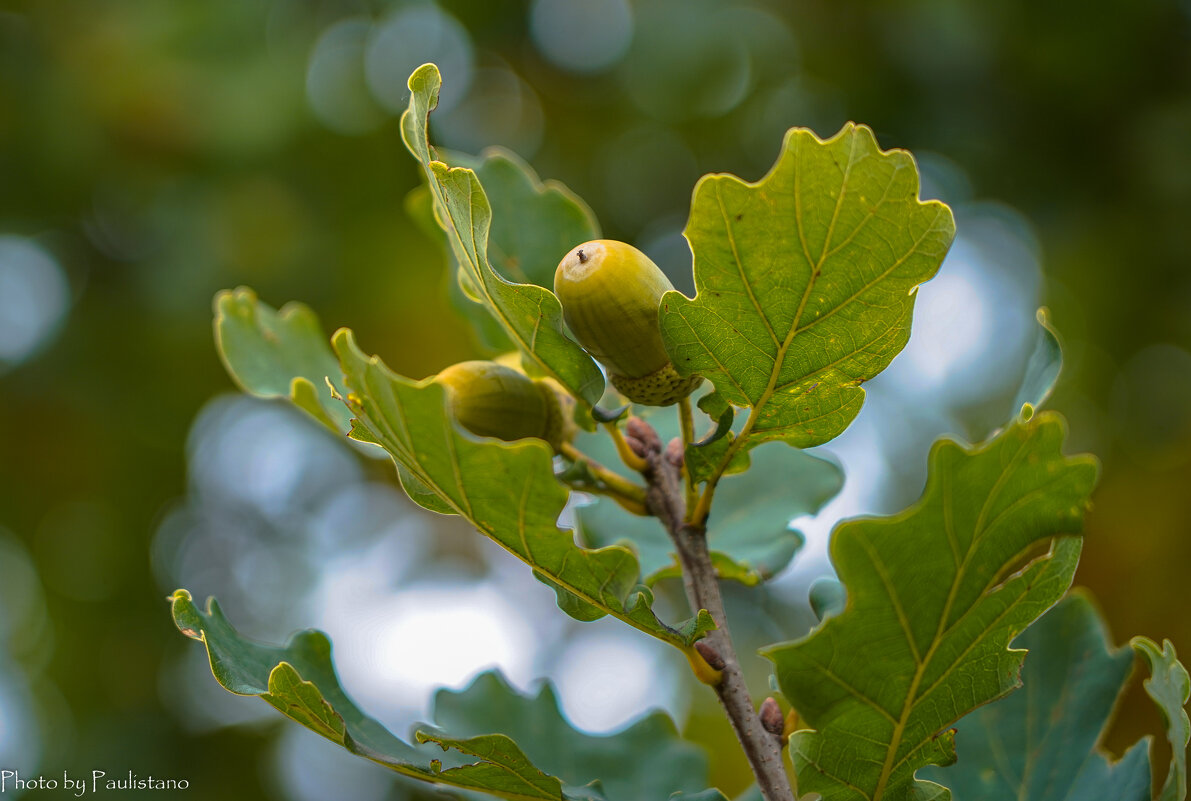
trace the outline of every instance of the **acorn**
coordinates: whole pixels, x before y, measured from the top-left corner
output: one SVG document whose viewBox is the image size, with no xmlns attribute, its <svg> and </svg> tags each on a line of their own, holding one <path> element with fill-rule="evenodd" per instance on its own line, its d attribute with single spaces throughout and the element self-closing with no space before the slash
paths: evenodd
<svg viewBox="0 0 1191 801">
<path fill-rule="evenodd" d="M 510 441 L 533 437 L 545 440 L 557 453 L 563 442 L 573 438 L 576 428 L 567 409 L 566 399 L 545 381 L 536 381 L 513 369 L 490 361 L 464 361 L 441 371 L 433 380 L 445 388 L 450 407 L 457 422 L 473 434 Z"/>
<path fill-rule="evenodd" d="M 664 346 L 659 325 L 659 307 L 662 295 L 674 288 L 666 276 L 644 253 L 628 244 L 613 240 L 594 240 L 575 247 L 562 259 L 555 273 L 554 290 L 561 303 L 566 323 L 581 345 L 606 367 L 612 384 L 633 403 L 654 406 L 669 406 L 690 394 L 702 380 L 699 376 L 682 377 L 677 373 Z"/>
</svg>

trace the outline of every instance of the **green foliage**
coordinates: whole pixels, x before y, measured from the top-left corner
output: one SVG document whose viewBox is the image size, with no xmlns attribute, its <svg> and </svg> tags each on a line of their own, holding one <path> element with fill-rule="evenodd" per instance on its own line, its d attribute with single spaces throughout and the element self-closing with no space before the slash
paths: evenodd
<svg viewBox="0 0 1191 801">
<path fill-rule="evenodd" d="M 522 155 L 585 193 L 614 235 L 640 244 L 686 213 L 699 167 L 756 178 L 769 164 L 790 121 L 829 136 L 857 109 L 879 124 L 880 141 L 920 147 L 933 191 L 955 206 L 962 230 L 989 208 L 963 207 L 973 194 L 1032 218 L 979 253 L 997 264 L 996 246 L 1023 236 L 1045 254 L 1045 293 L 1066 336 L 1084 356 L 1056 399 L 1077 416 L 1072 433 L 1113 453 L 1080 569 L 1114 617 L 1138 620 L 1139 630 L 1191 645 L 1191 618 L 1175 595 L 1190 559 L 1186 388 L 1180 386 L 1187 333 L 1186 267 L 1191 198 L 1191 71 L 1185 69 L 1188 3 L 1119 3 L 1111 16 L 1038 3 L 775 3 L 654 0 L 626 3 L 626 59 L 595 74 L 556 69 L 530 20 L 545 8 L 586 8 L 599 3 L 458 1 L 431 3 L 147 3 L 33 0 L 9 5 L 0 16 L 4 233 L 35 243 L 58 262 L 68 284 L 68 317 L 27 361 L 0 358 L 3 441 L 0 523 L 33 553 L 0 556 L 1 685 L 10 692 L 3 726 L 22 755 L 39 752 L 43 768 L 100 765 L 118 750 L 148 770 L 182 769 L 194 788 L 216 787 L 226 801 L 280 797 L 273 730 L 214 734 L 182 713 L 192 688 L 135 695 L 137 688 L 176 681 L 175 651 L 191 648 L 161 616 L 159 582 L 184 571 L 198 581 L 195 563 L 261 526 L 246 518 L 190 540 L 185 559 L 159 536 L 150 572 L 143 537 L 186 487 L 184 433 L 202 404 L 231 385 L 213 369 L 205 301 L 219 288 L 251 284 L 268 300 L 306 299 L 325 320 L 349 320 L 398 372 L 419 377 L 472 354 L 463 326 L 443 299 L 436 255 L 399 215 L 399 196 L 421 177 L 384 120 L 406 86 L 374 70 L 398 15 L 410 10 L 443 13 L 477 62 L 462 119 L 492 110 L 495 122 L 520 117 Z M 309 574 L 285 575 L 300 554 L 293 529 L 272 574 L 295 598 L 307 594 Z M 494 184 L 476 168 L 493 210 L 489 260 L 508 279 L 495 244 L 503 213 Z M 303 93 L 328 74 L 345 127 Z M 308 386 L 331 417 L 351 416 L 316 376 Z M 243 600 L 258 615 L 278 612 L 279 596 L 269 591 Z M 41 579 L 50 606 L 25 603 L 20 589 Z M 551 43 L 577 54 L 602 37 L 578 37 Z M 520 88 L 514 95 L 488 93 L 493 73 Z M 249 569 L 210 577 L 230 590 Z M 30 637 L 11 635 L 22 618 L 38 621 Z M 75 737 L 59 731 L 64 696 Z M 279 545 L 263 538 L 251 544 L 266 559 Z M 299 503 L 285 511 L 285 525 L 301 526 Z M 1142 724 L 1131 704 L 1120 711 L 1131 729 Z M 253 406 L 223 398 L 207 411 Z M 481 305 L 466 300 L 474 319 L 492 320 Z M 193 428 L 195 446 L 221 434 Z M 445 143 L 460 116 L 434 132 Z M 1133 358 L 1157 342 L 1154 360 Z"/>
<path fill-rule="evenodd" d="M 507 280 L 551 288 L 554 271 L 563 255 L 577 243 L 600 238 L 599 225 L 589 207 L 565 186 L 555 181 L 542 182 L 531 167 L 514 154 L 502 148 L 489 148 L 477 157 L 454 152 L 441 154 L 448 165 L 474 170 L 491 207 L 491 225 L 488 237 L 487 255 L 492 268 Z M 468 284 L 467 273 L 462 272 L 446 235 L 435 216 L 431 192 L 425 184 L 407 195 L 406 210 L 426 234 L 445 245 L 451 268 L 450 296 L 459 310 L 464 313 L 485 346 L 495 351 L 516 349 L 502 326 L 474 296 L 466 294 L 460 283 Z"/>
<path fill-rule="evenodd" d="M 238 321 L 236 337 L 220 339 L 228 368 L 246 390 L 266 397 L 277 396 L 276 388 L 304 382 L 314 387 L 317 373 L 290 375 L 291 368 L 331 370 L 320 381 L 332 378 L 345 405 L 324 390 L 325 401 L 298 406 L 324 420 L 323 403 L 336 403 L 356 417 L 350 433 L 354 440 L 384 448 L 397 464 L 402 485 L 412 499 L 433 512 L 459 514 L 523 561 L 559 592 L 562 608 L 587 621 L 609 613 L 652 635 L 682 648 L 688 645 L 711 625 L 706 613 L 675 628 L 662 624 L 651 611 L 652 595 L 638 586 L 640 570 L 634 553 L 618 545 L 597 550 L 580 549 L 556 523 L 568 494 L 554 478 L 550 448 L 542 441 L 529 439 L 511 443 L 475 437 L 459 429 L 449 415 L 442 387 L 432 381 L 414 382 L 391 373 L 378 358 L 363 355 L 346 329 L 336 334 L 337 363 L 312 311 L 294 303 L 280 316 L 245 290 L 220 296 L 221 319 Z M 302 354 L 302 361 L 281 359 L 266 361 L 269 354 Z M 297 323 L 281 325 L 278 319 Z"/>
<path fill-rule="evenodd" d="M 412 735 L 421 747 L 404 742 L 362 712 L 349 698 L 339 683 L 331 657 L 331 643 L 323 633 L 311 629 L 293 635 L 284 647 L 264 645 L 246 639 L 232 627 L 213 598 L 202 611 L 185 590 L 177 590 L 172 599 L 173 616 L 180 632 L 205 644 L 214 678 L 231 693 L 260 697 L 283 714 L 350 751 L 407 777 L 521 801 L 548 799 L 572 801 L 630 801 L 669 798 L 672 793 L 701 790 L 705 785 L 706 759 L 697 749 L 681 741 L 670 718 L 656 712 L 616 735 L 598 738 L 575 731 L 561 716 L 552 688 L 545 686 L 534 699 L 522 697 L 495 674 L 484 674 L 462 693 L 440 692 L 436 700 L 436 727 L 419 727 Z M 600 786 L 598 780 L 610 766 L 615 779 Z M 632 760 L 646 748 L 650 750 L 650 760 Z"/>
<path fill-rule="evenodd" d="M 1034 347 L 1027 362 L 1024 374 L 1014 401 L 1012 411 L 1014 415 L 1020 414 L 1027 418 L 1047 400 L 1052 392 L 1062 367 L 1062 350 L 1058 335 L 1050 321 L 1049 311 L 1045 308 L 1040 308 L 1035 315 L 1039 325 Z"/>
<path fill-rule="evenodd" d="M 736 446 L 723 454 L 725 464 L 737 450 L 777 438 L 801 448 L 821 444 L 840 434 L 857 414 L 864 396 L 861 384 L 883 370 L 908 341 L 915 287 L 935 275 L 955 233 L 950 208 L 936 201 L 924 203 L 918 199 L 919 178 L 911 156 L 903 151 L 881 152 L 869 128 L 849 125 L 825 143 L 808 130 L 791 129 L 771 173 L 754 185 L 730 175 L 705 176 L 696 187 L 686 234 L 694 254 L 695 300 L 674 292 L 665 297 L 660 321 L 676 369 L 706 376 L 729 403 L 753 410 Z"/>
<path fill-rule="evenodd" d="M 1191 681 L 1185 667 L 1178 661 L 1172 643 L 1167 639 L 1160 649 L 1155 642 L 1144 637 L 1135 637 L 1130 644 L 1149 667 L 1152 676 L 1143 683 L 1146 691 L 1158 706 L 1166 723 L 1167 735 L 1173 750 L 1171 765 L 1164 785 L 1158 797 L 1158 801 L 1183 801 L 1187 795 L 1187 751 L 1191 735 L 1191 727 L 1185 707 L 1191 697 Z"/>
<path fill-rule="evenodd" d="M 599 226 L 589 206 L 564 185 L 556 181 L 542 182 L 532 168 L 513 153 L 499 148 L 487 149 L 478 159 L 450 153 L 446 160 L 453 166 L 466 167 L 474 170 L 492 208 L 492 222 L 488 240 L 487 256 L 492 267 L 508 281 L 533 284 L 548 289 L 552 287 L 555 270 L 561 258 L 576 244 L 601 237 Z"/>
<path fill-rule="evenodd" d="M 1013 643 L 1028 652 L 1021 678 L 1024 690 L 974 712 L 959 723 L 957 741 L 962 758 L 946 770 L 928 768 L 919 775 L 949 785 L 956 801 L 1008 798 L 1036 801 L 1060 798 L 1072 801 L 1151 801 L 1151 772 L 1147 737 L 1130 748 L 1115 764 L 1096 748 L 1129 677 L 1136 653 L 1148 665 L 1151 675 L 1143 684 L 1165 719 L 1173 758 L 1157 801 L 1180 801 L 1186 797 L 1187 715 L 1183 708 L 1189 696 L 1188 676 L 1168 640 L 1161 649 L 1145 637 L 1133 638 L 1132 647 L 1110 650 L 1106 629 L 1089 597 L 1077 592 L 1067 597 Z"/>
<path fill-rule="evenodd" d="M 719 576 L 753 585 L 776 575 L 789 563 L 803 543 L 803 535 L 789 527 L 789 520 L 818 512 L 842 488 L 843 474 L 836 464 L 800 451 L 773 446 L 756 450 L 752 460 L 756 468 L 747 476 L 729 476 L 716 497 L 715 515 L 708 521 L 708 542 Z M 645 583 L 652 584 L 664 578 L 680 576 L 669 536 L 657 518 L 627 515 L 611 501 L 598 498 L 576 510 L 576 524 L 584 542 L 593 547 L 628 542 L 638 552 Z M 576 442 L 584 451 L 626 477 L 632 473 L 616 461 L 615 451 L 607 437 L 600 433 L 581 436 Z M 678 435 L 678 424 L 669 415 L 659 414 L 650 418 L 664 440 Z"/>
<path fill-rule="evenodd" d="M 782 691 L 812 730 L 791 737 L 791 752 L 802 790 L 821 792 L 825 799 L 911 799 L 940 792 L 914 779 L 915 770 L 929 764 L 944 765 L 956 760 L 951 733 L 943 729 L 977 706 L 1000 697 L 1015 688 L 1023 653 L 1006 649 L 1014 637 L 1064 594 L 1079 558 L 1080 540 L 1068 535 L 1078 531 L 1098 471 L 1094 459 L 1063 457 L 1064 423 L 1051 413 L 1009 427 L 992 441 L 972 448 L 943 439 L 932 448 L 927 485 L 921 501 L 897 516 L 844 523 L 833 532 L 830 554 L 847 593 L 847 607 L 802 641 L 768 648 Z"/>
<path fill-rule="evenodd" d="M 863 384 L 886 367 L 907 342 L 917 286 L 935 275 L 955 233 L 949 207 L 918 199 L 918 171 L 907 152 L 880 150 L 870 129 L 850 124 L 829 141 L 793 128 L 770 174 L 753 185 L 730 175 L 705 176 L 696 188 L 686 232 L 694 254 L 695 299 L 667 292 L 658 313 L 667 351 L 681 374 L 707 377 L 715 388 L 698 399 L 699 425 L 688 408 L 646 412 L 622 431 L 593 430 L 620 417 L 595 407 L 605 385 L 595 361 L 565 333 L 559 303 L 548 287 L 559 256 L 600 230 L 586 204 L 506 152 L 438 157 L 428 141 L 428 118 L 441 88 L 438 68 L 426 64 L 413 73 L 401 134 L 425 175 L 428 190 L 407 197 L 408 210 L 449 249 L 465 307 L 488 344 L 513 343 L 528 374 L 553 378 L 576 399 L 576 420 L 590 431 L 552 449 L 534 437 L 510 442 L 475 436 L 457 426 L 439 383 L 406 379 L 360 349 L 347 328 L 327 342 L 312 311 L 294 303 L 276 312 L 245 288 L 216 297 L 216 338 L 225 366 L 244 390 L 263 397 L 286 398 L 328 427 L 394 460 L 403 489 L 426 510 L 459 516 L 528 565 L 556 593 L 559 607 L 582 622 L 609 615 L 686 653 L 698 679 L 715 687 L 737 725 L 727 681 L 737 659 L 692 647 L 717 624 L 707 610 L 723 606 L 714 577 L 755 585 L 784 569 L 803 542 L 788 521 L 820 510 L 843 486 L 838 466 L 797 449 L 822 444 L 846 430 L 864 402 Z M 804 800 L 922 801 L 955 799 L 1149 798 L 1148 760 L 1141 744 L 1113 766 L 1094 749 L 1130 666 L 1129 651 L 1110 652 L 1091 604 L 1077 595 L 1028 628 L 1066 593 L 1080 556 L 1082 519 L 1099 469 L 1091 456 L 1064 456 L 1065 422 L 1054 413 L 1038 413 L 1061 371 L 1062 347 L 1043 309 L 1037 341 L 1014 398 L 1011 423 L 980 445 L 936 442 L 922 499 L 899 515 L 842 522 L 832 534 L 831 557 L 840 578 L 815 582 L 810 600 L 822 624 L 800 640 L 767 646 L 778 686 L 805 727 L 789 736 L 789 753 Z M 203 613 L 182 589 L 172 599 L 179 629 L 207 645 L 216 679 L 232 692 L 256 695 L 324 737 L 408 776 L 509 798 L 599 799 L 674 798 L 723 801 L 720 791 L 706 788 L 706 762 L 663 715 L 651 714 L 612 738 L 586 736 L 567 725 L 549 688 L 528 700 L 490 674 L 462 693 L 439 693 L 435 728 L 419 728 L 412 746 L 391 735 L 352 704 L 336 680 L 326 636 L 305 631 L 279 649 L 240 638 L 213 604 Z M 1132 646 L 1151 666 L 1146 688 L 1165 716 L 1175 755 L 1158 801 L 1185 800 L 1188 678 L 1171 647 L 1137 637 Z M 705 560 L 692 619 L 670 627 L 655 614 L 652 586 L 666 579 L 700 580 L 680 570 L 675 543 L 706 536 L 706 552 L 685 545 L 683 564 Z M 596 493 L 596 500 L 575 510 L 577 533 L 558 526 L 572 489 Z M 684 446 L 663 456 L 645 446 L 654 434 Z M 1028 690 L 998 702 L 1024 681 Z M 447 755 L 429 758 L 427 742 Z M 779 737 L 771 717 L 765 737 Z"/>
<path fill-rule="evenodd" d="M 479 676 L 466 691 L 438 691 L 434 705 L 436 724 L 459 736 L 474 736 L 498 730 L 520 744 L 538 766 L 575 788 L 598 781 L 606 799 L 666 799 L 674 792 L 695 793 L 707 788 L 707 757 L 702 750 L 678 737 L 673 721 L 661 711 L 648 714 L 614 736 L 593 736 L 576 731 L 563 717 L 552 687 L 547 683 L 533 699 L 515 693 L 496 672 Z"/>
<path fill-rule="evenodd" d="M 660 622 L 651 610 L 652 594 L 638 589 L 639 567 L 634 553 L 617 545 L 597 550 L 578 549 L 569 533 L 558 528 L 557 521 L 567 500 L 567 490 L 553 476 L 550 450 L 543 441 L 531 440 L 509 443 L 472 437 L 460 432 L 447 412 L 442 387 L 432 382 L 414 383 L 389 371 L 377 357 L 367 357 L 356 345 L 350 331 L 340 330 L 333 339 L 349 391 L 344 397 L 356 418 L 352 438 L 381 445 L 417 482 L 417 488 L 430 490 L 440 501 L 531 567 L 561 593 L 560 605 L 570 613 L 588 621 L 608 613 L 649 634 L 679 647 L 688 646 L 712 625 L 705 612 L 674 630 Z"/>
<path fill-rule="evenodd" d="M 956 740 L 961 759 L 947 769 L 927 768 L 920 775 L 951 787 L 955 801 L 979 801 L 1006 798 L 1034 801 L 1065 799 L 1072 801 L 1149 801 L 1151 790 L 1147 741 L 1138 742 L 1114 765 L 1096 747 L 1133 667 L 1133 650 L 1126 648 L 1110 650 L 1106 630 L 1089 598 L 1073 593 L 1015 640 L 1013 646 L 1028 651 L 1021 677 L 1024 689 L 972 713 L 959 722 Z"/>
<path fill-rule="evenodd" d="M 535 284 L 513 284 L 496 273 L 488 261 L 489 234 L 492 223 L 492 208 L 475 171 L 462 167 L 451 167 L 435 158 L 428 140 L 428 116 L 437 104 L 441 80 L 437 67 L 428 63 L 411 75 L 409 82 L 411 93 L 409 109 L 402 115 L 402 133 L 407 147 L 424 168 L 433 199 L 436 217 L 445 231 L 460 270 L 459 275 L 466 292 L 491 313 L 533 368 L 557 380 L 578 398 L 592 405 L 598 401 L 604 388 L 602 375 L 592 358 L 564 334 L 561 307 L 553 293 Z M 505 251 L 504 258 L 520 258 Z"/>
<path fill-rule="evenodd" d="M 731 431 L 735 418 L 735 411 L 719 392 L 710 392 L 698 399 L 698 408 L 715 422 L 715 428 L 703 439 L 695 443 L 695 448 L 688 455 L 699 453 L 699 449 L 705 448 L 725 436 Z M 697 480 L 705 480 L 707 473 L 696 474 Z M 695 469 L 692 465 L 689 469 Z"/>
<path fill-rule="evenodd" d="M 244 391 L 262 398 L 286 398 L 335 432 L 346 434 L 350 428 L 350 411 L 332 396 L 327 386 L 328 381 L 336 382 L 342 392 L 341 374 L 336 359 L 329 349 L 316 315 L 309 308 L 293 302 L 278 311 L 258 302 L 254 291 L 243 287 L 236 290 L 220 292 L 215 299 L 215 336 L 217 349 L 228 372 Z"/>
</svg>

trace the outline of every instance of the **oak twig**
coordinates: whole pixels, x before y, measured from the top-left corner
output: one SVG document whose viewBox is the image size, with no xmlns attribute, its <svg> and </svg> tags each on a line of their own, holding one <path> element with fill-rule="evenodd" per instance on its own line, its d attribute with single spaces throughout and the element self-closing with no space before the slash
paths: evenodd
<svg viewBox="0 0 1191 801">
<path fill-rule="evenodd" d="M 679 406 L 683 451 L 694 442 L 694 429 L 693 414 L 690 397 L 686 396 L 679 401 Z M 696 486 L 691 472 L 684 467 L 681 472 L 685 482 L 685 503 L 687 508 L 693 507 L 696 502 Z"/>
<path fill-rule="evenodd" d="M 717 575 L 711 561 L 703 523 L 687 523 L 683 478 L 679 467 L 665 457 L 659 438 L 651 426 L 639 419 L 631 419 L 626 431 L 628 443 L 648 465 L 643 474 L 647 482 L 646 503 L 648 510 L 662 522 L 674 542 L 682 569 L 685 591 L 693 610 L 707 609 L 718 627 L 699 642 L 706 644 L 698 651 L 722 662 L 720 682 L 712 685 L 739 740 L 765 801 L 793 801 L 794 795 L 783 761 L 781 738 L 767 729 L 753 704 L 729 632 Z"/>
</svg>

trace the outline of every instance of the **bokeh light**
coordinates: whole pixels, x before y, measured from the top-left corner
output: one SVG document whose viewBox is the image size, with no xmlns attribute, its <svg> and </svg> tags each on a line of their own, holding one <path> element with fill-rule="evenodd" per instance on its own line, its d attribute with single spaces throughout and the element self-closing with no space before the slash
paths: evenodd
<svg viewBox="0 0 1191 801">
<path fill-rule="evenodd" d="M 941 400 L 953 408 L 1005 391 L 1021 373 L 1034 333 L 1034 315 L 1039 302 L 1040 274 L 1030 241 L 1024 241 L 1004 220 L 1005 210 L 998 208 L 960 207 L 962 235 L 958 236 L 937 276 L 918 289 L 910 342 L 883 380 L 898 385 L 904 393 L 921 399 L 941 393 Z"/>
<path fill-rule="evenodd" d="M 372 30 L 371 20 L 361 17 L 340 20 L 323 32 L 312 50 L 307 71 L 306 84 L 307 97 L 314 115 L 330 129 L 342 134 L 359 135 L 374 131 L 386 118 L 372 98 L 365 76 L 365 49 Z"/>
<path fill-rule="evenodd" d="M 395 8 L 391 14 L 378 23 L 369 36 L 364 65 L 369 89 L 380 104 L 394 114 L 402 113 L 408 104 L 409 92 L 407 84 L 410 74 L 423 63 L 433 62 L 438 66 L 443 79 L 437 112 L 441 114 L 453 109 L 467 93 L 473 77 L 474 51 L 469 32 L 455 19 L 432 2 Z"/>
<path fill-rule="evenodd" d="M 747 95 L 753 83 L 753 62 L 745 36 L 735 23 L 736 9 L 711 0 L 646 0 L 637 5 L 637 32 L 620 71 L 622 86 L 641 112 L 659 120 L 680 121 L 723 115 L 735 108 Z"/>
<path fill-rule="evenodd" d="M 534 677 L 532 673 L 538 642 L 519 611 L 501 594 L 499 585 L 470 581 L 463 582 L 442 578 L 430 585 L 417 585 L 371 593 L 350 590 L 361 586 L 357 570 L 340 568 L 324 580 L 336 591 L 326 593 L 322 625 L 335 632 L 343 677 L 360 697 L 379 701 L 381 712 L 388 708 L 423 711 L 432 690 L 442 686 L 461 688 L 486 669 L 499 668 L 513 683 L 526 687 Z"/>
<path fill-rule="evenodd" d="M 369 763 L 342 749 L 329 747 L 326 739 L 301 726 L 288 726 L 275 743 L 269 772 L 274 783 L 289 801 L 325 801 L 330 798 L 344 797 L 348 787 L 352 801 L 379 801 L 395 798 L 402 799 L 407 797 L 400 788 L 394 787 L 395 775 L 381 766 Z"/>
<path fill-rule="evenodd" d="M 644 124 L 610 136 L 592 166 L 610 222 L 633 231 L 645 222 L 665 214 L 686 216 L 692 187 L 699 176 L 699 168 L 693 153 L 682 137 L 672 129 L 656 124 Z"/>
<path fill-rule="evenodd" d="M 629 632 L 611 626 L 592 624 L 578 630 L 562 652 L 550 673 L 557 686 L 561 705 L 568 719 L 575 725 L 587 731 L 602 733 L 619 729 L 651 708 L 674 708 L 677 701 L 676 691 L 682 686 L 669 663 L 658 658 L 656 650 L 647 647 Z"/>
<path fill-rule="evenodd" d="M 154 564 L 163 592 L 186 586 L 203 595 L 213 595 L 248 618 L 236 621 L 251 630 L 256 620 L 296 628 L 308 621 L 302 599 L 318 572 L 316 561 L 323 554 L 310 546 L 322 540 L 321 529 L 310 524 L 325 504 L 333 502 L 339 491 L 362 481 L 361 469 L 352 452 L 291 408 L 244 397 L 222 397 L 211 402 L 196 419 L 188 443 L 190 496 L 165 514 L 154 540 Z M 338 547 L 351 548 L 365 538 L 346 525 Z"/>
<path fill-rule="evenodd" d="M 627 0 L 585 0 L 581 3 L 570 0 L 535 0 L 531 9 L 530 26 L 535 45 L 550 62 L 569 71 L 580 73 L 592 73 L 606 70 L 620 61 L 628 49 L 633 33 L 633 12 Z"/>
<path fill-rule="evenodd" d="M 1114 416 L 1121 428 L 1120 437 L 1137 460 L 1170 469 L 1191 461 L 1191 356 L 1186 349 L 1170 343 L 1159 343 L 1144 348 L 1132 356 L 1122 368 L 1114 383 L 1112 399 Z"/>
<path fill-rule="evenodd" d="M 491 146 L 506 147 L 524 158 L 531 158 L 541 145 L 544 129 L 543 111 L 537 95 L 529 85 L 505 64 L 493 61 L 476 70 L 466 94 L 453 109 L 435 116 L 436 129 L 441 144 L 447 148 L 469 153 L 477 153 Z"/>
<path fill-rule="evenodd" d="M 359 477 L 359 468 L 352 456 L 304 418 L 281 404 L 256 402 L 250 399 L 233 396 L 214 401 L 196 422 L 190 441 L 191 475 L 195 490 L 201 497 L 217 498 L 233 506 L 244 505 L 259 511 L 268 518 L 280 520 L 299 514 L 312 496 L 334 484 L 346 484 Z"/>
<path fill-rule="evenodd" d="M 31 681 L 30 669 L 42 668 L 52 646 L 52 636 L 47 626 L 48 616 L 35 567 L 21 543 L 7 530 L 0 528 L 0 617 L 0 764 L 9 770 L 18 769 L 27 774 L 35 769 L 41 756 L 45 710 L 39 709 Z"/>
<path fill-rule="evenodd" d="M 986 310 L 981 302 L 981 274 L 971 266 L 971 262 L 953 257 L 951 269 L 936 278 L 919 293 L 915 311 L 918 319 L 912 336 L 920 339 L 916 346 L 905 355 L 906 361 L 913 361 L 914 371 L 906 378 L 918 382 L 916 386 L 937 390 L 947 382 L 950 375 L 972 362 L 975 354 L 985 344 L 988 325 Z"/>
<path fill-rule="evenodd" d="M 30 357 L 52 337 L 69 309 L 70 288 L 61 268 L 52 256 L 34 241 L 23 237 L 0 235 L 0 370 L 19 363 Z"/>
<path fill-rule="evenodd" d="M 676 289 L 690 297 L 694 297 L 695 291 L 692 268 L 693 259 L 689 244 L 684 236 L 685 218 L 676 215 L 655 220 L 640 233 L 636 246 L 650 257 L 663 271 L 671 281 Z"/>
<path fill-rule="evenodd" d="M 31 703 L 32 696 L 31 689 L 23 673 L 0 657 L 0 759 L 7 770 L 22 769 L 27 772 L 38 764 L 41 748 L 41 735 L 38 711 Z"/>
</svg>

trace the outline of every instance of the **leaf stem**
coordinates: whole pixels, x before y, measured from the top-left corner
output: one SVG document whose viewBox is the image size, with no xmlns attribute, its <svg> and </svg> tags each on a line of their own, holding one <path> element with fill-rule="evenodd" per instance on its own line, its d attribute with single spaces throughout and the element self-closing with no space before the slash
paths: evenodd
<svg viewBox="0 0 1191 801">
<path fill-rule="evenodd" d="M 692 407 L 689 396 L 685 396 L 678 402 L 679 408 L 682 435 L 683 453 L 694 441 L 694 427 Z M 696 506 L 696 488 L 690 470 L 685 467 L 685 459 L 682 471 L 685 481 L 685 500 L 686 508 L 690 509 Z"/>
<path fill-rule="evenodd" d="M 599 487 L 584 487 L 613 498 L 630 512 L 643 515 L 648 514 L 646 510 L 646 489 L 618 475 L 580 451 L 570 443 L 562 443 L 560 450 L 561 454 L 572 461 L 583 463 L 587 469 L 603 486 Z"/>
<path fill-rule="evenodd" d="M 615 421 L 603 424 L 614 442 L 619 456 L 627 467 L 637 472 L 644 472 L 648 466 L 646 461 L 633 452 Z"/>
<path fill-rule="evenodd" d="M 644 503 L 621 494 L 605 486 L 585 483 L 572 483 L 571 487 L 576 490 L 606 497 L 613 501 L 623 509 L 636 516 L 646 517 L 651 516 Z"/>
<path fill-rule="evenodd" d="M 739 433 L 732 440 L 720 461 L 707 481 L 703 491 L 699 496 L 689 520 L 693 525 L 705 526 L 709 515 L 711 506 L 718 483 L 734 457 L 743 445 L 750 434 L 756 420 L 759 406 L 754 406 L 751 410 L 745 424 Z"/>
<path fill-rule="evenodd" d="M 750 696 L 731 638 L 715 569 L 711 561 L 704 525 L 687 522 L 685 500 L 679 468 L 664 457 L 659 445 L 640 454 L 649 464 L 643 474 L 647 481 L 646 506 L 664 525 L 675 545 L 681 566 L 686 595 L 693 610 L 706 609 L 718 626 L 699 642 L 706 644 L 699 650 L 722 661 L 720 681 L 711 684 L 735 732 L 766 801 L 791 801 L 795 798 L 785 766 L 780 738 L 765 729 Z"/>
</svg>

